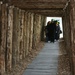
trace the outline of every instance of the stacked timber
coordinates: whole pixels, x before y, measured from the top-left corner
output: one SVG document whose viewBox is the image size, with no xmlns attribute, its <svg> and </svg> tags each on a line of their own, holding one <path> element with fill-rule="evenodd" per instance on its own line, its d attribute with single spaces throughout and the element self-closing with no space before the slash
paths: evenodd
<svg viewBox="0 0 75 75">
<path fill-rule="evenodd" d="M 11 6 L 8 5 L 8 4 L 0 2 L 0 75 L 2 75 L 10 73 L 16 65 L 24 60 L 33 49 L 37 49 L 36 48 L 38 44 L 38 43 L 42 40 L 40 39 L 44 37 L 41 37 L 42 31 L 41 29 L 45 26 L 44 25 L 45 17 L 41 15 L 35 14 L 21 9 L 17 7 Z"/>
</svg>

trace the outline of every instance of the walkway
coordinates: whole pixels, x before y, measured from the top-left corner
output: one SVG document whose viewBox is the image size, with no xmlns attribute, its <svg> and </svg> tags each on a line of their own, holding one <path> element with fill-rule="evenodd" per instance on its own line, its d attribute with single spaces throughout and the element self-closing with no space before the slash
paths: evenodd
<svg viewBox="0 0 75 75">
<path fill-rule="evenodd" d="M 46 43 L 44 47 L 37 57 L 34 59 L 30 65 L 28 65 L 27 69 L 24 71 L 23 75 L 57 75 L 57 71 L 58 67 L 57 69 L 58 65 L 58 60 L 59 50 L 59 46 L 58 42 L 54 42 L 56 43 Z"/>
</svg>

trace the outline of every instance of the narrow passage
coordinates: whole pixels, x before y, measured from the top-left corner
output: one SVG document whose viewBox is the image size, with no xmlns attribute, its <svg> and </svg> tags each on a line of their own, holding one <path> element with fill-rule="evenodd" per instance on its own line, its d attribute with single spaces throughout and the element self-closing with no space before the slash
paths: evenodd
<svg viewBox="0 0 75 75">
<path fill-rule="evenodd" d="M 34 59 L 30 65 L 29 64 L 27 68 L 24 72 L 23 75 L 57 75 L 58 66 L 58 62 L 59 50 L 59 43 L 57 42 L 53 43 L 46 43 L 44 47 L 35 59 Z"/>
</svg>

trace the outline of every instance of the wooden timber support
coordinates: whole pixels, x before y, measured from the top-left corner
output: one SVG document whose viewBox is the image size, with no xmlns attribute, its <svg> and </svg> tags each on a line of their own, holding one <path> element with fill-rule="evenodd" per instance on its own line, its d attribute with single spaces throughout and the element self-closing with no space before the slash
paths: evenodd
<svg viewBox="0 0 75 75">
<path fill-rule="evenodd" d="M 8 20 L 7 9 L 8 11 L 6 4 L 0 4 L 0 27 L 1 25 L 0 30 L 0 72 L 2 72 L 3 75 L 6 69 L 6 63 L 7 63 L 5 55 L 7 55 L 6 50 L 7 46 L 6 42 L 7 44 L 7 38 L 6 40 L 7 36 L 7 18 Z M 0 74 L 1 74 L 2 73 L 0 73 Z"/>
<path fill-rule="evenodd" d="M 67 53 L 69 57 L 70 62 L 71 70 L 72 75 L 75 75 L 75 1 L 74 0 L 70 0 L 67 5 L 65 9 L 64 10 L 63 22 L 64 32 L 64 37 L 67 51 Z"/>
<path fill-rule="evenodd" d="M 18 63 L 22 62 L 28 55 L 33 49 L 36 49 L 37 45 L 41 40 L 42 36 L 39 36 L 42 34 L 42 30 L 40 30 L 44 27 L 45 23 L 43 23 L 45 18 L 44 16 L 32 13 L 18 8 L 13 6 L 8 6 L 8 4 L 0 2 L 0 75 L 2 75 L 10 73 L 13 69 L 14 67 L 15 69 L 16 63 L 18 66 Z"/>
</svg>

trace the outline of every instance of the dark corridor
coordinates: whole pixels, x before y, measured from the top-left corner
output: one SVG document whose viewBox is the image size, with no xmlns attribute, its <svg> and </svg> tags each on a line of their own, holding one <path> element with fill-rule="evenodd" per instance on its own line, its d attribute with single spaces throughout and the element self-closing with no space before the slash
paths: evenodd
<svg viewBox="0 0 75 75">
<path fill-rule="evenodd" d="M 6 75 L 4 74 L 10 75 L 10 72 L 14 71 L 14 70 L 17 65 L 21 65 L 20 63 L 24 61 L 24 59 L 26 60 L 30 54 L 34 53 L 34 52 L 37 48 L 37 46 L 41 44 L 41 43 L 44 39 L 44 27 L 46 23 L 46 17 L 62 17 L 63 29 L 63 38 L 66 48 L 67 55 L 69 56 L 70 68 L 70 72 L 71 70 L 72 75 L 75 75 L 75 43 L 75 11 L 75 0 L 0 0 L 0 75 Z"/>
</svg>

